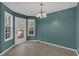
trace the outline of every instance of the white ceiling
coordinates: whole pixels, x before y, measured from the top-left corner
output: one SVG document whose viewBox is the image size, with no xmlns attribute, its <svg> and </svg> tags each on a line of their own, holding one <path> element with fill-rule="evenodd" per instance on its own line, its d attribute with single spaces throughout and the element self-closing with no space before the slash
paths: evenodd
<svg viewBox="0 0 79 59">
<path fill-rule="evenodd" d="M 3 4 L 4 4 L 12 10 L 18 13 L 20 13 L 26 15 L 33 16 L 37 16 L 35 15 L 39 12 L 40 8 L 40 3 L 42 2 L 3 2 Z M 44 6 L 43 4 L 43 9 L 47 14 L 51 13 L 65 9 L 71 8 L 77 6 L 77 2 L 43 2 Z"/>
</svg>

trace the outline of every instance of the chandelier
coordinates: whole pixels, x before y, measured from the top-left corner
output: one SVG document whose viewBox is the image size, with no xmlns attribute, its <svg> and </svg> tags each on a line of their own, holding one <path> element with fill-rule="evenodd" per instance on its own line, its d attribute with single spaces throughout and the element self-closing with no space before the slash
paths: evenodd
<svg viewBox="0 0 79 59">
<path fill-rule="evenodd" d="M 41 6 L 40 13 L 39 11 L 36 17 L 41 18 L 46 18 L 47 17 L 45 11 L 44 12 L 42 6 L 43 8 L 43 4 L 41 2 L 40 5 Z"/>
</svg>

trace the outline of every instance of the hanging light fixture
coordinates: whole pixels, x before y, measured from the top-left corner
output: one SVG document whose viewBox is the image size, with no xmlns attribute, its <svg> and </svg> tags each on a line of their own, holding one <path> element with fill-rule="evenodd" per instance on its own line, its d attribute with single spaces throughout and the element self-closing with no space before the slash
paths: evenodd
<svg viewBox="0 0 79 59">
<path fill-rule="evenodd" d="M 36 17 L 42 18 L 46 18 L 47 17 L 45 11 L 43 11 L 43 7 L 42 9 L 43 5 L 44 4 L 40 3 L 41 8 L 40 13 L 39 11 Z"/>
</svg>

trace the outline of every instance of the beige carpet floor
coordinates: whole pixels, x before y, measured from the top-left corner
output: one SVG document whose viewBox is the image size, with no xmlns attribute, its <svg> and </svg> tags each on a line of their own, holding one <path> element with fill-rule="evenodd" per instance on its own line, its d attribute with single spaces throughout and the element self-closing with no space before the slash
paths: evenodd
<svg viewBox="0 0 79 59">
<path fill-rule="evenodd" d="M 27 43 L 23 43 L 15 46 L 8 51 L 4 54 L 2 55 L 5 56 L 76 56 L 76 52 L 74 51 L 69 50 L 61 48 L 54 46 L 43 43 L 39 42 L 25 42 Z"/>
</svg>

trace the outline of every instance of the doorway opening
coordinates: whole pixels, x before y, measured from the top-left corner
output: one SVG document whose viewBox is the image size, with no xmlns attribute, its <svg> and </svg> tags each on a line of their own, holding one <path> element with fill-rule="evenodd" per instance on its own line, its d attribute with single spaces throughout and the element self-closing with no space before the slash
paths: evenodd
<svg viewBox="0 0 79 59">
<path fill-rule="evenodd" d="M 17 17 L 15 17 L 15 45 L 25 42 L 26 42 L 26 19 L 21 18 Z"/>
</svg>

